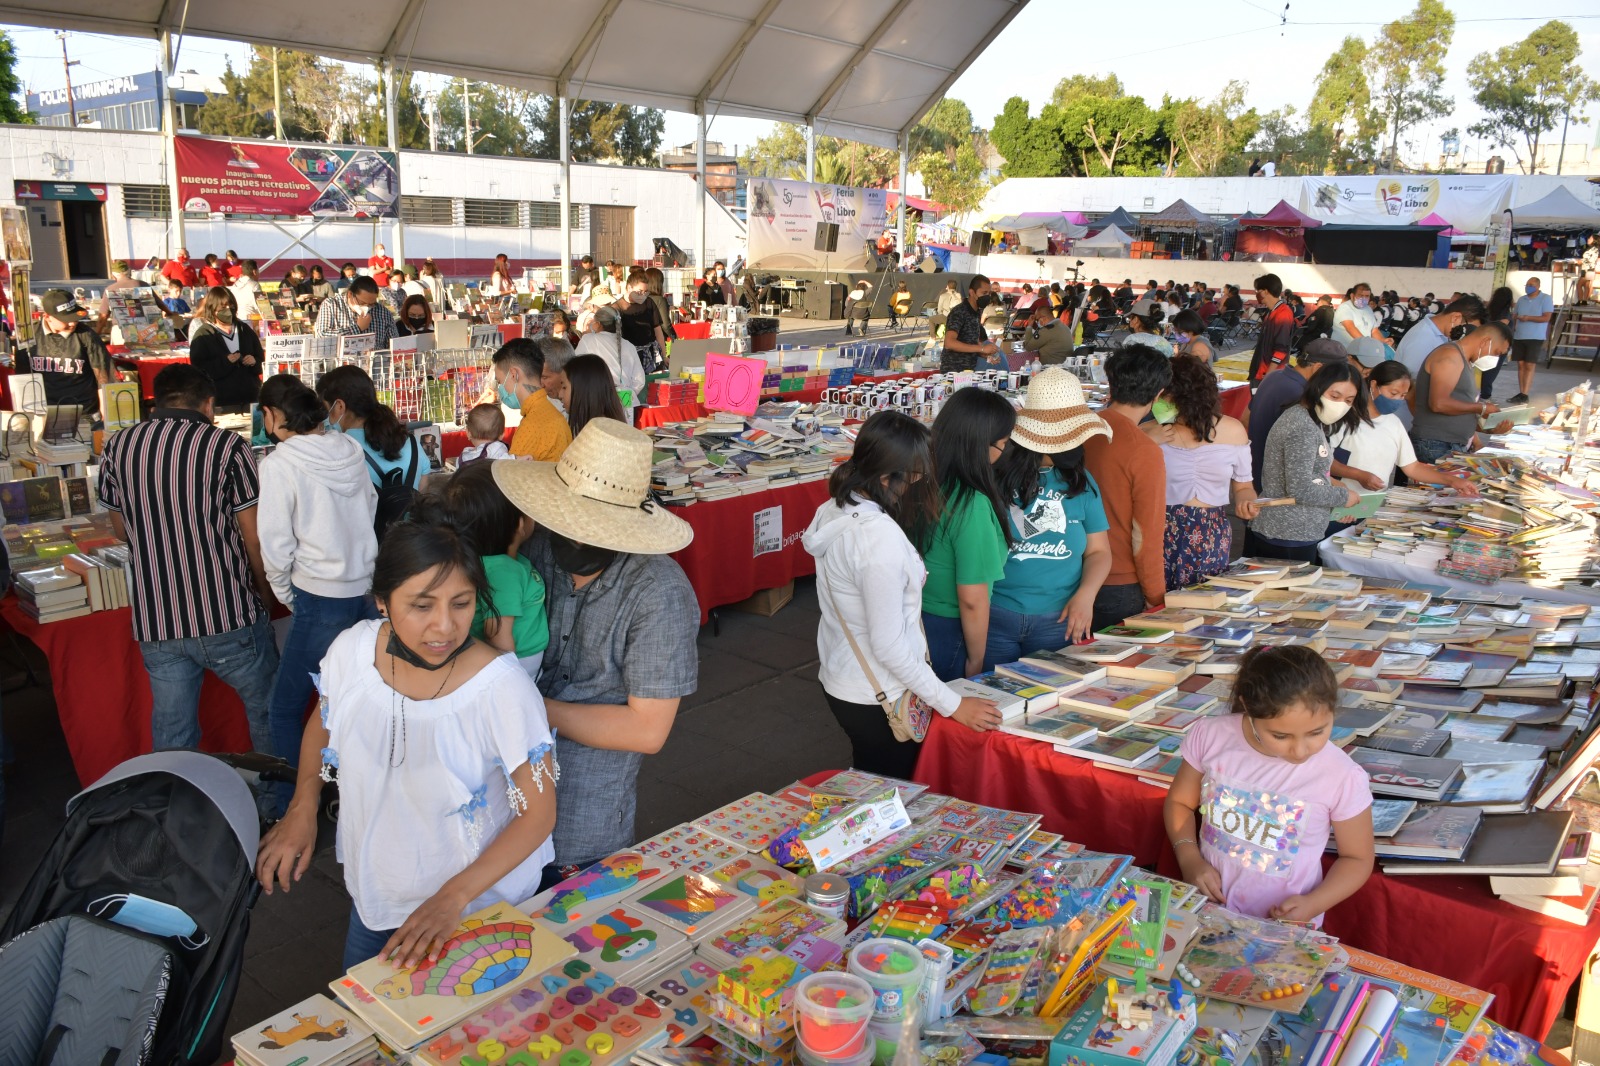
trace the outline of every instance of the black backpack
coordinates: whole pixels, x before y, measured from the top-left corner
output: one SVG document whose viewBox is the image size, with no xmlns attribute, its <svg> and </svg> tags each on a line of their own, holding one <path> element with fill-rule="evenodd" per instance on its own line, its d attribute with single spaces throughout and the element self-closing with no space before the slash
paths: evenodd
<svg viewBox="0 0 1600 1066">
<path fill-rule="evenodd" d="M 417 494 L 414 484 L 419 460 L 420 448 L 414 438 L 409 441 L 412 456 L 404 470 L 384 470 L 376 463 L 371 454 L 363 449 L 365 458 L 377 479 L 377 503 L 374 521 L 375 532 L 380 543 L 389 524 L 405 517 Z"/>
</svg>

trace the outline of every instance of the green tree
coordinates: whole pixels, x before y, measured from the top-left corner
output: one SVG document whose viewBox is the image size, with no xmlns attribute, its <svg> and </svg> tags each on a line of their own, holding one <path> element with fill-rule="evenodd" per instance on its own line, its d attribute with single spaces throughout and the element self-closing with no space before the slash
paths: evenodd
<svg viewBox="0 0 1600 1066">
<path fill-rule="evenodd" d="M 953 162 L 959 149 L 964 146 L 972 147 L 976 138 L 983 134 L 977 129 L 970 108 L 962 100 L 946 97 L 940 100 L 911 131 L 908 140 L 910 153 L 915 158 L 928 151 L 940 153 L 948 160 Z"/>
<path fill-rule="evenodd" d="M 941 152 L 929 151 L 915 159 L 914 169 L 922 176 L 930 198 L 949 207 L 955 212 L 968 212 L 978 208 L 992 185 L 985 175 L 983 165 L 973 145 L 968 143 L 957 147 L 954 160 L 947 159 Z"/>
<path fill-rule="evenodd" d="M 740 163 L 752 176 L 796 180 L 803 179 L 806 156 L 805 133 L 802 127 L 787 123 L 775 123 L 771 132 L 757 139 L 740 159 Z"/>
<path fill-rule="evenodd" d="M 32 124 L 36 119 L 25 110 L 21 83 L 15 69 L 17 60 L 14 43 L 8 34 L 0 31 L 0 122 L 26 124 Z"/>
<path fill-rule="evenodd" d="M 528 121 L 536 94 L 481 82 L 470 82 L 471 135 L 474 155 L 527 157 L 535 154 Z M 464 95 L 468 82 L 454 78 L 436 100 L 436 139 L 440 151 L 465 152 L 467 147 L 467 101 Z"/>
<path fill-rule="evenodd" d="M 1325 62 L 1317 78 L 1303 133 L 1318 143 L 1327 142 L 1330 154 L 1318 164 L 1318 170 L 1330 165 L 1352 170 L 1356 161 L 1370 158 L 1376 138 L 1382 129 L 1382 119 L 1373 108 L 1371 86 L 1368 75 L 1369 49 L 1360 37 L 1347 36 Z"/>
<path fill-rule="evenodd" d="M 1337 151 L 1336 140 L 1337 131 L 1326 125 L 1296 120 L 1296 108 L 1287 105 L 1261 116 L 1260 127 L 1248 147 L 1249 151 L 1237 158 L 1240 165 L 1244 164 L 1245 158 L 1265 157 L 1278 163 L 1278 173 L 1283 176 L 1326 173 L 1332 168 L 1332 160 Z"/>
<path fill-rule="evenodd" d="M 1096 97 L 1108 99 L 1114 99 L 1127 95 L 1119 79 L 1115 74 L 1097 75 L 1075 74 L 1059 80 L 1053 90 L 1050 102 L 1060 109 L 1082 97 Z"/>
<path fill-rule="evenodd" d="M 1213 176 L 1221 173 L 1225 164 L 1248 144 L 1257 133 L 1261 121 L 1255 110 L 1243 107 L 1248 85 L 1237 80 L 1229 82 L 1213 100 L 1204 104 L 1191 100 L 1177 102 L 1172 120 L 1171 145 L 1174 150 L 1180 148 L 1186 163 L 1182 170 L 1189 176 Z"/>
<path fill-rule="evenodd" d="M 1513 151 L 1522 169 L 1531 174 L 1538 163 L 1540 142 L 1544 134 L 1554 129 L 1594 88 L 1577 61 L 1581 50 L 1577 34 L 1569 24 L 1553 20 L 1532 31 L 1525 39 L 1476 56 L 1467 68 L 1474 101 L 1484 110 L 1486 118 L 1469 126 L 1469 132 Z M 1518 145 L 1526 148 L 1527 156 L 1525 163 Z"/>
<path fill-rule="evenodd" d="M 1397 169 L 1400 134 L 1428 119 L 1449 114 L 1454 106 L 1453 98 L 1441 94 L 1445 72 L 1444 59 L 1454 35 L 1455 17 L 1439 0 L 1420 0 L 1409 15 L 1384 25 L 1368 54 L 1376 107 L 1389 134 L 1388 167 Z"/>
<path fill-rule="evenodd" d="M 569 111 L 569 146 L 574 162 L 614 161 L 626 165 L 644 165 L 654 161 L 659 150 L 664 129 L 664 113 L 658 109 L 582 100 L 572 101 Z M 550 159 L 559 158 L 559 104 L 555 97 L 542 96 L 532 105 L 531 116 L 533 154 Z"/>
<path fill-rule="evenodd" d="M 426 149 L 428 145 L 428 134 L 421 97 L 411 72 L 403 71 L 396 76 L 396 103 L 398 132 L 397 147 L 401 149 Z M 370 146 L 387 147 L 388 141 L 385 79 L 381 71 L 372 86 L 370 107 L 356 131 L 359 142 Z"/>
<path fill-rule="evenodd" d="M 228 64 L 223 76 L 225 92 L 212 98 L 197 112 L 197 125 L 202 133 L 239 137 L 271 137 L 275 136 L 273 79 L 274 53 L 276 57 L 284 134 L 287 140 L 346 142 L 354 139 L 370 107 L 371 81 L 344 69 L 344 65 L 303 52 L 254 46 L 249 68 L 242 76 Z"/>
<path fill-rule="evenodd" d="M 1006 177 L 1058 176 L 1067 173 L 1071 164 L 1066 143 L 1061 136 L 1059 108 L 1048 104 L 1037 119 L 1031 117 L 1029 102 L 1015 95 L 1007 101 L 1001 114 L 996 117 L 989 136 L 994 146 L 1006 160 L 1002 171 Z"/>
</svg>

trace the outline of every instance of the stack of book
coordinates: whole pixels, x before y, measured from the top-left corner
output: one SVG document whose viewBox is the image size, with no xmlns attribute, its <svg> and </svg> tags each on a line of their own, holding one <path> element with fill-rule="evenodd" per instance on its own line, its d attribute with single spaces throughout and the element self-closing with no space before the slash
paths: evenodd
<svg viewBox="0 0 1600 1066">
<path fill-rule="evenodd" d="M 323 995 L 317 994 L 232 1037 L 235 1061 L 240 1066 L 369 1066 L 386 1060 L 379 1051 L 374 1031 L 352 1012 Z"/>
<path fill-rule="evenodd" d="M 89 593 L 83 577 L 64 565 L 18 572 L 15 576 L 15 589 L 21 608 L 29 617 L 43 624 L 90 614 Z"/>
</svg>

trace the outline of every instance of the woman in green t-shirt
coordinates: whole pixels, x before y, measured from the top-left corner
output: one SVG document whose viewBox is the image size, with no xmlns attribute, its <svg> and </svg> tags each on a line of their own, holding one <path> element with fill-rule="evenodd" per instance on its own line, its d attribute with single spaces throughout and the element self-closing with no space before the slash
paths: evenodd
<svg viewBox="0 0 1600 1066">
<path fill-rule="evenodd" d="M 1019 413 L 1009 449 L 994 469 L 1009 504 L 1008 525 L 1012 542 L 1003 577 L 994 585 L 984 666 L 987 670 L 1039 651 L 1053 651 L 1091 637 L 1094 602 L 1111 566 L 1108 523 L 1096 484 L 1083 465 L 1083 443 L 1094 435 L 1111 436 L 1109 426 L 1086 405 L 1078 378 L 1065 369 L 1049 368 L 1032 379 L 1024 408 Z"/>
<path fill-rule="evenodd" d="M 1008 550 L 1007 509 L 993 467 L 1007 447 L 1017 414 L 1008 399 L 985 389 L 967 386 L 952 394 L 935 420 L 932 432 L 936 475 L 946 502 L 938 523 L 919 545 L 929 575 L 923 590 L 923 617 L 933 669 L 942 681 L 978 674 L 982 667 L 990 620 L 990 587 L 1004 575 Z"/>
</svg>

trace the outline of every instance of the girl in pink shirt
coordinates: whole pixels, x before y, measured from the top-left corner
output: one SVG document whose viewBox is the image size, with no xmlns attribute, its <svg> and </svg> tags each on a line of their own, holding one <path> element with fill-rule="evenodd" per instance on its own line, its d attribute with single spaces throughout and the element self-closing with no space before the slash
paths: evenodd
<svg viewBox="0 0 1600 1066">
<path fill-rule="evenodd" d="M 1230 714 L 1208 718 L 1194 725 L 1180 747 L 1183 762 L 1164 804 L 1164 820 L 1185 880 L 1201 888 L 1209 898 L 1241 914 L 1318 925 L 1324 912 L 1355 893 L 1371 874 L 1374 858 L 1370 790 L 1366 774 L 1344 751 L 1329 743 L 1338 697 L 1337 681 L 1325 661 L 1305 646 L 1259 647 L 1245 655 L 1237 675 Z M 1340 855 L 1324 879 L 1321 861 L 1331 831 Z M 1196 813 L 1204 817 L 1197 830 Z"/>
</svg>

